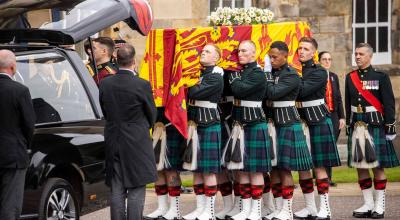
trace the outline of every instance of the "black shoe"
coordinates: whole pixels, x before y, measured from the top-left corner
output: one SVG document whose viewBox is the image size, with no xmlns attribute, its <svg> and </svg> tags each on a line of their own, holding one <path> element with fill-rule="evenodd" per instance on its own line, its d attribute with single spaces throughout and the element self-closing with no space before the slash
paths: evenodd
<svg viewBox="0 0 400 220">
<path fill-rule="evenodd" d="M 371 217 L 373 219 L 383 219 L 384 217 L 384 212 L 381 214 L 380 214 L 376 212 L 372 212 Z"/>
<path fill-rule="evenodd" d="M 154 218 L 149 217 L 145 216 L 144 215 L 143 220 L 158 220 L 163 216 L 161 216 Z"/>
<path fill-rule="evenodd" d="M 307 217 L 299 217 L 295 215 L 293 215 L 294 220 L 295 219 L 304 220 L 313 220 L 317 219 L 317 216 L 308 215 Z"/>
<path fill-rule="evenodd" d="M 181 186 L 181 193 L 184 194 L 189 194 L 193 192 L 193 189 L 188 188 L 183 186 Z"/>
<path fill-rule="evenodd" d="M 353 212 L 353 217 L 358 218 L 371 218 L 371 210 L 367 211 L 369 212 Z"/>
<path fill-rule="evenodd" d="M 332 181 L 328 184 L 333 187 L 337 187 L 337 183 L 336 183 Z"/>
<path fill-rule="evenodd" d="M 317 217 L 316 220 L 330 220 L 330 216 L 326 217 L 328 218 Z"/>
</svg>

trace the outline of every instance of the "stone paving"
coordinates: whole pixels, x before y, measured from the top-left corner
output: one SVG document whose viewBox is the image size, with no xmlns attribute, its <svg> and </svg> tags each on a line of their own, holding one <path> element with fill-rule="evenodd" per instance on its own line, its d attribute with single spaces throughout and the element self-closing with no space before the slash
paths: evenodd
<svg viewBox="0 0 400 220">
<path fill-rule="evenodd" d="M 348 183 L 344 184 L 340 184 L 336 187 L 331 187 L 330 192 L 331 206 L 333 214 L 333 219 L 352 219 L 352 210 L 357 208 L 362 205 L 362 199 L 360 190 L 357 184 L 353 183 Z M 400 200 L 400 183 L 388 183 L 387 191 L 386 208 L 385 219 L 396 220 L 400 220 L 400 208 L 399 204 Z M 181 198 L 181 202 L 183 213 L 184 214 L 188 213 L 194 209 L 195 205 L 195 198 L 194 194 L 183 194 Z M 106 220 L 110 219 L 109 214 L 109 207 L 108 207 L 86 215 L 81 217 L 82 220 Z M 153 189 L 147 190 L 144 213 L 147 214 L 156 208 L 156 197 Z M 294 194 L 294 210 L 296 211 L 300 209 L 304 206 L 304 201 L 301 194 L 301 190 L 297 188 Z M 217 196 L 217 212 L 222 208 L 222 201 L 220 195 Z M 316 198 L 318 204 L 318 197 L 317 199 Z"/>
</svg>

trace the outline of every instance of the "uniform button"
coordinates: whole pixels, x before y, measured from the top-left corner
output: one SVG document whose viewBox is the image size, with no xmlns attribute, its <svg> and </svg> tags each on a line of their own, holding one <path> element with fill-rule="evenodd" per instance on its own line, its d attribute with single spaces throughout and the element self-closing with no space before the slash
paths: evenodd
<svg viewBox="0 0 400 220">
<path fill-rule="evenodd" d="M 361 77 L 364 77 L 364 75 L 361 75 Z"/>
<path fill-rule="evenodd" d="M 361 93 L 357 93 L 360 95 L 361 95 Z"/>
<path fill-rule="evenodd" d="M 358 101 L 361 101 L 361 98 L 358 98 Z"/>
</svg>

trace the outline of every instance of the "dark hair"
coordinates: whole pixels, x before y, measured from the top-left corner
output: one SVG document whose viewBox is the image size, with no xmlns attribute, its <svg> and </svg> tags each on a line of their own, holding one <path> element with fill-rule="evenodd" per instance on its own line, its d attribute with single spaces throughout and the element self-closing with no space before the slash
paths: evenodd
<svg viewBox="0 0 400 220">
<path fill-rule="evenodd" d="M 108 54 L 108 55 L 112 56 L 113 52 L 114 52 L 115 46 L 114 42 L 111 38 L 107 37 L 100 37 L 93 40 L 93 41 L 101 44 L 105 46 L 106 46 Z"/>
<path fill-rule="evenodd" d="M 327 51 L 321 51 L 318 55 L 318 61 L 320 61 L 322 56 L 325 54 L 331 54 Z"/>
<path fill-rule="evenodd" d="M 318 44 L 316 40 L 314 38 L 310 37 L 302 37 L 299 41 L 299 43 L 304 42 L 311 43 L 317 51 L 318 48 Z"/>
<path fill-rule="evenodd" d="M 288 47 L 286 43 L 282 41 L 275 41 L 271 44 L 270 49 L 271 49 L 275 48 L 282 52 L 288 53 L 289 51 Z"/>
<path fill-rule="evenodd" d="M 364 47 L 367 48 L 370 53 L 373 54 L 373 49 L 371 45 L 367 43 L 360 43 L 358 44 L 357 44 L 355 48 L 360 48 Z"/>
<path fill-rule="evenodd" d="M 131 66 L 134 62 L 135 54 L 135 49 L 132 45 L 128 44 L 125 44 L 119 48 L 117 52 L 117 64 L 121 67 L 127 67 Z"/>
</svg>

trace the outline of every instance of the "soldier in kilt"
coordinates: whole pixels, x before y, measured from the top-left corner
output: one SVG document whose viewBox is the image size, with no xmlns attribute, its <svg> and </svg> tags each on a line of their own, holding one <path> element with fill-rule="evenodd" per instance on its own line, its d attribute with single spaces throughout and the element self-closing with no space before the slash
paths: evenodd
<svg viewBox="0 0 400 220">
<path fill-rule="evenodd" d="M 348 133 L 348 163 L 350 167 L 356 167 L 358 172 L 359 183 L 364 199 L 364 204 L 359 208 L 353 211 L 353 216 L 357 218 L 370 218 L 377 219 L 384 218 L 385 206 L 385 192 L 387 180 L 385 175 L 384 168 L 390 168 L 399 166 L 399 162 L 394 149 L 392 141 L 396 137 L 395 122 L 395 101 L 390 79 L 386 73 L 374 69 L 371 65 L 373 50 L 369 44 L 365 43 L 360 43 L 355 50 L 355 58 L 358 69 L 347 74 L 345 84 L 345 98 L 347 133 Z M 369 168 L 373 168 L 375 196 L 372 187 L 372 180 L 369 172 Z"/>
<path fill-rule="evenodd" d="M 181 182 L 179 173 L 182 169 L 181 148 L 182 144 L 184 144 L 184 138 L 180 133 L 169 121 L 164 115 L 165 109 L 164 107 L 157 107 L 157 121 L 153 130 L 153 147 L 155 152 L 158 174 L 158 178 L 155 184 L 155 191 L 157 195 L 158 208 L 143 218 L 147 220 L 163 218 L 168 219 L 180 218 L 181 215 L 180 210 L 180 196 Z M 159 131 L 161 135 L 156 135 Z"/>
<path fill-rule="evenodd" d="M 220 212 L 216 213 L 216 219 L 219 220 L 225 219 L 227 215 L 232 216 L 240 212 L 240 199 L 239 184 L 236 176 L 238 172 L 233 172 L 229 171 L 226 167 L 222 167 L 222 171 L 217 175 L 218 189 L 222 195 L 223 201 L 223 208 Z M 218 105 L 219 110 L 221 119 L 221 148 L 224 148 L 229 138 L 231 132 L 233 121 L 231 115 L 233 104 L 233 97 L 232 92 L 230 86 L 224 86 L 222 97 Z M 229 85 L 229 79 L 230 71 L 225 71 L 224 76 L 224 85 Z M 234 190 L 234 200 L 232 197 L 232 193 Z"/>
<path fill-rule="evenodd" d="M 243 69 L 240 74 L 236 72 L 230 75 L 230 83 L 235 100 L 232 115 L 235 122 L 229 142 L 223 154 L 224 164 L 230 169 L 240 169 L 239 179 L 242 202 L 242 207 L 241 212 L 231 217 L 231 219 L 261 219 L 261 201 L 264 185 L 263 173 L 271 171 L 270 146 L 267 125 L 265 122 L 265 115 L 262 108 L 262 101 L 264 97 L 266 77 L 264 73 L 256 62 L 256 47 L 253 41 L 244 41 L 240 43 L 238 50 L 239 62 L 243 65 Z"/>
<path fill-rule="evenodd" d="M 329 191 L 329 179 L 325 167 L 335 167 L 341 165 L 336 144 L 332 123 L 329 112 L 325 103 L 326 87 L 328 78 L 326 70 L 319 65 L 314 63 L 313 58 L 318 47 L 316 40 L 310 37 L 302 37 L 299 42 L 299 46 L 297 52 L 302 65 L 302 79 L 300 85 L 300 91 L 298 97 L 298 106 L 301 117 L 305 122 L 304 126 L 307 134 L 307 128 L 309 132 L 309 139 L 315 174 L 317 188 L 320 199 L 320 209 L 318 213 L 316 209 L 312 177 L 310 171 L 303 171 L 299 172 L 300 178 L 300 183 L 306 202 L 306 207 L 294 214 L 295 218 L 303 219 L 309 217 L 316 217 L 319 219 L 331 219 L 332 215 L 330 210 L 328 193 Z"/>
<path fill-rule="evenodd" d="M 200 61 L 203 67 L 200 77 L 200 82 L 188 89 L 189 109 L 188 107 L 189 133 L 188 146 L 185 153 L 184 160 L 184 168 L 186 163 L 191 164 L 190 168 L 194 173 L 194 180 L 193 182 L 197 200 L 196 209 L 182 218 L 186 219 L 195 219 L 204 220 L 215 219 L 215 201 L 217 190 L 217 180 L 216 176 L 221 170 L 220 162 L 221 160 L 221 129 L 219 111 L 218 113 L 217 104 L 221 97 L 224 85 L 222 68 L 215 66 L 221 55 L 220 49 L 214 44 L 207 44 L 203 49 L 201 54 Z M 188 150 L 192 156 L 188 158 Z M 191 127 L 194 128 L 191 133 Z"/>
<path fill-rule="evenodd" d="M 310 171 L 313 167 L 312 160 L 303 131 L 299 114 L 295 105 L 295 101 L 299 92 L 300 78 L 296 71 L 287 64 L 288 48 L 285 42 L 280 41 L 276 41 L 271 44 L 269 52 L 272 66 L 272 76 L 267 78 L 267 84 L 266 97 L 269 101 L 268 103 L 272 110 L 273 119 L 275 124 L 277 136 L 277 152 L 273 153 L 277 156 L 277 165 L 274 169 L 278 171 L 271 174 L 274 180 L 277 172 L 282 186 L 282 191 L 283 203 L 279 210 L 265 217 L 269 219 L 284 220 L 289 219 L 293 219 L 292 204 L 292 199 L 294 187 L 293 177 L 291 171 Z"/>
</svg>

